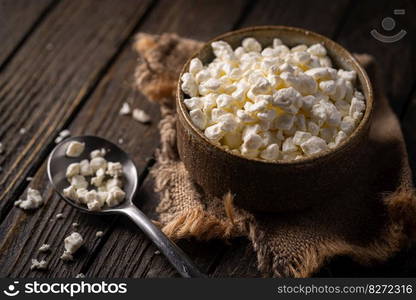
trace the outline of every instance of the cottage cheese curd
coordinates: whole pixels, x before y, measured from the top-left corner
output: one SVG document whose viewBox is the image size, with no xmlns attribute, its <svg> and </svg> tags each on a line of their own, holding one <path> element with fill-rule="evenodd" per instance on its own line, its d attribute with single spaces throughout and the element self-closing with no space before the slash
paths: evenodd
<svg viewBox="0 0 416 300">
<path fill-rule="evenodd" d="M 254 38 L 245 38 L 240 46 L 233 50 L 229 44 L 223 41 L 215 41 L 211 45 L 216 58 L 205 67 L 198 58 L 192 59 L 189 65 L 189 72 L 184 73 L 181 79 L 181 88 L 186 95 L 184 102 L 189 111 L 190 118 L 195 126 L 200 129 L 209 140 L 225 149 L 247 157 L 273 161 L 281 160 L 289 161 L 311 156 L 336 147 L 350 135 L 363 117 L 366 106 L 363 94 L 355 88 L 356 72 L 333 68 L 331 61 L 324 46 L 320 44 L 309 46 L 301 45 L 291 48 L 285 45 L 278 39 L 274 39 L 272 46 L 263 49 L 260 43 Z"/>
<path fill-rule="evenodd" d="M 41 270 L 43 271 L 47 269 L 47 265 L 48 265 L 47 261 L 43 260 L 33 259 L 31 261 L 32 263 L 30 269 L 33 270 Z"/>
<path fill-rule="evenodd" d="M 95 211 L 99 211 L 105 206 L 112 207 L 118 205 L 124 201 L 126 194 L 122 188 L 123 184 L 121 179 L 123 176 L 123 167 L 120 162 L 110 162 L 105 159 L 106 149 L 97 149 L 90 153 L 90 160 L 86 159 L 73 163 L 69 164 L 66 170 L 66 176 L 70 185 L 62 191 L 64 196 L 78 203 L 85 205 L 90 210 Z"/>
<path fill-rule="evenodd" d="M 56 143 L 58 144 L 59 143 L 71 135 L 70 131 L 67 129 L 64 130 L 62 130 L 58 135 L 58 137 L 56 137 L 55 142 Z"/>
<path fill-rule="evenodd" d="M 37 250 L 40 252 L 49 252 L 50 250 L 50 245 L 48 244 L 42 244 L 40 248 Z"/>
<path fill-rule="evenodd" d="M 72 141 L 68 146 L 66 151 L 66 155 L 69 157 L 78 157 L 81 155 L 85 148 L 85 144 L 76 141 Z"/>
<path fill-rule="evenodd" d="M 20 199 L 14 202 L 14 205 L 24 210 L 30 210 L 35 209 L 39 207 L 43 204 L 44 200 L 38 190 L 30 188 L 28 188 L 26 199 Z"/>
</svg>

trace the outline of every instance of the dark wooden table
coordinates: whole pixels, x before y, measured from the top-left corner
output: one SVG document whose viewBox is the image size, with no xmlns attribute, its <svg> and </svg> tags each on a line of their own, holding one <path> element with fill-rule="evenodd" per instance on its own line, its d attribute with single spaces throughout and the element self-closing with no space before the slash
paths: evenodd
<svg viewBox="0 0 416 300">
<path fill-rule="evenodd" d="M 415 1 L 304 1 L 296 0 L 262 1 L 229 0 L 224 1 L 81 0 L 0 0 L 0 139 L 6 150 L 0 157 L 0 165 L 4 169 L 0 174 L 0 277 L 72 277 L 81 272 L 92 277 L 155 277 L 178 276 L 142 233 L 127 218 L 86 216 L 76 211 L 59 199 L 48 182 L 45 170 L 47 156 L 55 144 L 54 139 L 61 130 L 69 128 L 73 135 L 92 134 L 102 136 L 116 143 L 120 138 L 125 141 L 121 146 L 132 155 L 141 171 L 146 170 L 147 161 L 158 145 L 158 107 L 146 101 L 142 95 L 131 86 L 137 57 L 131 46 L 134 35 L 140 31 L 153 33 L 174 32 L 187 37 L 204 40 L 230 30 L 251 25 L 270 24 L 289 25 L 307 28 L 330 37 L 352 51 L 369 53 L 375 56 L 383 67 L 385 84 L 392 106 L 402 122 L 412 163 L 415 167 L 416 134 L 414 130 L 416 123 L 416 42 Z M 253 251 L 245 239 L 235 239 L 231 243 L 184 241 L 180 243 L 206 274 L 216 277 L 257 277 L 256 260 Z M 402 251 L 385 264 L 373 267 L 362 267 L 343 257 L 335 259 L 316 276 L 411 276 L 416 274 L 416 246 Z M 73 263 L 64 263 L 59 258 L 62 251 L 63 240 L 73 229 L 72 222 L 80 223 L 78 231 L 85 237 L 86 244 Z M 370 31 L 374 28 L 385 34 L 381 27 L 381 19 L 390 15 L 396 22 L 395 34 L 401 27 L 409 33 L 401 40 L 392 44 L 381 43 L 370 36 Z M 28 186 L 40 189 L 47 203 L 40 209 L 29 213 L 13 207 L 13 203 L 25 194 Z M 117 114 L 123 101 L 128 101 L 148 112 L 152 117 L 151 125 L 143 125 Z M 151 178 L 144 178 L 138 205 L 146 212 L 150 212 L 159 199 L 153 191 Z M 45 242 L 50 243 L 53 250 L 47 257 L 50 270 L 43 272 L 30 270 L 31 259 L 37 256 L 37 249 Z M 406 9 L 406 15 L 394 16 L 393 9 Z M 95 236 L 96 230 L 105 231 L 102 239 Z M 55 220 L 57 213 L 64 213 L 64 219 Z M 20 134 L 20 128 L 25 128 L 28 132 Z M 34 178 L 32 182 L 25 180 L 29 176 Z"/>
</svg>

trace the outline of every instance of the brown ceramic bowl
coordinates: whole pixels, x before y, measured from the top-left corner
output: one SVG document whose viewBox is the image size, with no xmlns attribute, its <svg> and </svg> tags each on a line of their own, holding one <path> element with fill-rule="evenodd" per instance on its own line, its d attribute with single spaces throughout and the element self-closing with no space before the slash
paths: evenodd
<svg viewBox="0 0 416 300">
<path fill-rule="evenodd" d="M 235 194 L 234 203 L 239 206 L 249 210 L 263 212 L 276 212 L 303 209 L 314 205 L 322 201 L 329 201 L 337 196 L 335 185 L 341 188 L 352 178 L 360 166 L 355 164 L 351 156 L 362 155 L 361 147 L 366 141 L 369 130 L 370 118 L 373 108 L 373 94 L 371 85 L 367 74 L 352 55 L 337 43 L 321 35 L 299 28 L 280 26 L 263 26 L 247 28 L 223 34 L 206 43 L 192 58 L 197 57 L 205 64 L 211 62 L 214 57 L 210 44 L 214 41 L 223 40 L 229 43 L 234 49 L 241 44 L 242 40 L 247 37 L 254 37 L 261 43 L 263 47 L 271 45 L 274 38 L 280 38 L 285 45 L 292 46 L 300 44 L 310 45 L 321 42 L 326 48 L 334 66 L 348 70 L 355 70 L 358 76 L 357 85 L 358 89 L 362 91 L 366 100 L 366 109 L 362 120 L 353 133 L 340 145 L 336 148 L 312 157 L 290 162 L 268 162 L 257 159 L 250 159 L 230 152 L 210 142 L 198 128 L 192 123 L 187 109 L 183 102 L 184 96 L 179 83 L 177 90 L 177 138 L 179 155 L 193 180 L 208 194 L 219 197 L 230 191 Z M 184 66 L 180 76 L 189 69 L 189 60 Z"/>
</svg>

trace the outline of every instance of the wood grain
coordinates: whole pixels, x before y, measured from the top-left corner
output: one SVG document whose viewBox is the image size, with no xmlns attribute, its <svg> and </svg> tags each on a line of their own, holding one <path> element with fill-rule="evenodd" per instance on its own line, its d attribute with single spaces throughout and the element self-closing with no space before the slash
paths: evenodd
<svg viewBox="0 0 416 300">
<path fill-rule="evenodd" d="M 48 0 L 31 1 L 21 0 L 4 0 L 0 2 L 0 38 L 1 42 L 0 61 L 0 69 L 17 52 L 19 48 L 37 27 L 51 11 L 58 1 Z"/>
<path fill-rule="evenodd" d="M 54 138 L 70 119 L 91 91 L 122 43 L 129 37 L 151 2 L 143 1 L 125 0 L 123 5 L 115 5 L 113 1 L 106 0 L 98 2 L 94 1 L 65 1 L 60 3 L 28 39 L 10 63 L 6 65 L 0 76 L 0 141 L 5 145 L 5 153 L 0 156 L 0 164 L 4 169 L 0 176 L 0 221 L 4 218 L 12 204 L 26 185 L 25 178 L 34 173 L 51 148 Z M 24 128 L 28 131 L 23 135 L 19 135 L 20 128 Z"/>
<path fill-rule="evenodd" d="M 374 8 L 374 2 L 359 1 L 360 5 L 350 7 L 349 3 L 345 7 L 352 10 L 337 11 L 335 2 L 330 8 L 327 1 L 318 8 L 326 13 L 321 14 L 312 8 L 307 9 L 308 15 L 303 18 L 299 17 L 287 20 L 281 17 L 274 17 L 271 12 L 275 12 L 270 2 L 265 1 L 264 8 L 255 7 L 242 25 L 269 24 L 273 19 L 280 20 L 277 24 L 290 25 L 308 28 L 333 38 L 352 51 L 359 51 L 355 49 L 374 54 L 386 69 L 386 80 L 393 80 L 386 85 L 391 99 L 401 99 L 400 103 L 391 103 L 398 110 L 403 105 L 414 82 L 414 65 L 408 62 L 414 62 L 414 42 L 410 36 L 406 40 L 400 41 L 398 45 L 393 45 L 394 49 L 389 49 L 385 44 L 381 47 L 368 36 L 370 25 L 381 21 L 384 16 L 380 11 L 391 11 L 384 6 Z M 318 273 L 314 276 L 335 277 L 366 276 L 364 277 L 391 276 L 408 276 L 416 271 L 415 246 L 404 250 L 384 264 L 378 266 L 366 267 L 360 265 L 347 258 L 337 258 L 332 261 Z M 253 276 L 254 272 L 249 266 L 255 265 L 256 257 L 247 253 L 252 252 L 250 244 L 246 243 L 246 248 L 243 252 L 238 246 L 225 251 L 223 259 L 219 260 L 218 265 L 214 272 L 213 276 L 231 276 L 240 277 Z M 414 131 L 416 124 L 416 99 L 409 109 L 410 113 L 406 117 L 404 124 L 404 132 L 407 140 L 410 157 L 414 170 L 416 170 L 415 154 L 416 150 L 416 138 Z M 399 2 L 394 8 L 408 8 L 408 11 L 412 11 L 410 2 Z M 289 18 L 295 14 L 294 10 L 284 11 Z M 400 52 L 404 55 L 404 60 L 396 58 L 401 56 Z M 408 16 L 405 20 L 407 26 L 410 20 Z M 319 22 L 315 21 L 316 16 L 320 16 Z M 294 7 L 299 7 L 299 3 L 293 3 Z M 345 24 L 336 22 L 346 20 Z M 264 11 L 269 12 L 265 15 L 261 13 Z M 268 15 L 271 20 L 264 19 Z M 386 65 L 386 61 L 391 62 Z"/>
<path fill-rule="evenodd" d="M 416 89 L 412 95 L 411 94 L 409 105 L 407 110 L 403 116 L 402 124 L 402 128 L 406 143 L 410 163 L 413 173 L 413 180 L 416 185 L 416 129 L 415 131 L 416 125 Z"/>
<path fill-rule="evenodd" d="M 48 203 L 42 210 L 46 214 L 53 216 L 64 208 L 68 216 L 56 228 L 48 229 L 48 224 L 40 216 L 26 217 L 28 215 L 16 209 L 8 215 L 1 231 L 4 235 L 3 257 L 0 261 L 1 268 L 6 276 L 29 276 L 70 277 L 82 271 L 87 272 L 90 265 L 94 272 L 94 276 L 115 276 L 119 277 L 130 276 L 138 276 L 148 273 L 150 266 L 143 262 L 152 262 L 155 250 L 134 225 L 125 219 L 111 218 L 105 221 L 98 218 L 89 218 L 77 213 L 53 195 L 51 188 L 46 182 L 46 178 L 37 179 L 44 175 L 44 163 L 41 169 L 37 172 L 35 177 L 43 187 L 45 195 L 48 195 Z M 124 139 L 123 148 L 132 154 L 138 166 L 143 167 L 146 157 L 152 154 L 158 142 L 158 137 L 156 128 L 158 119 L 158 107 L 149 103 L 132 88 L 132 79 L 137 55 L 128 47 L 115 62 L 109 70 L 81 111 L 72 121 L 69 127 L 74 134 L 96 134 L 107 138 L 115 142 L 120 138 Z M 34 235 L 35 239 L 30 232 L 12 229 L 17 227 L 32 230 L 35 223 L 43 224 L 41 231 L 52 230 L 51 234 L 58 243 L 62 243 L 63 238 L 72 230 L 71 225 L 78 217 L 83 228 L 79 231 L 88 240 L 84 251 L 80 252 L 75 263 L 71 264 L 63 264 L 59 259 L 60 251 L 51 253 L 48 257 L 50 264 L 50 272 L 42 273 L 28 270 L 29 259 L 36 254 L 40 235 Z M 143 31 L 162 32 L 169 30 L 184 32 L 192 20 L 187 21 L 187 16 L 195 17 L 196 15 L 180 9 L 176 3 L 162 1 L 144 24 Z M 127 117 L 121 117 L 117 114 L 122 103 L 126 100 L 146 110 L 153 118 L 151 125 L 142 125 Z M 170 11 L 169 5 L 183 13 L 179 16 L 183 22 L 177 24 L 184 27 L 174 28 L 168 18 L 161 28 L 158 22 L 164 11 Z M 108 223 L 106 234 L 101 242 L 94 238 L 94 233 Z M 120 266 L 116 269 L 107 263 L 109 259 Z M 18 249 L 19 245 L 26 245 L 25 250 Z M 167 266 L 168 274 L 174 273 L 171 268 Z M 212 3 L 207 1 L 202 3 L 211 7 Z M 208 19 L 204 25 L 208 25 L 212 20 Z M 178 14 L 173 14 L 170 18 L 176 18 Z M 235 19 L 239 13 L 238 9 L 235 13 Z M 189 5 L 189 0 L 182 3 Z M 202 18 L 202 11 L 198 17 Z M 229 22 L 231 27 L 233 18 Z M 220 24 L 218 30 L 224 26 Z M 95 256 L 98 252 L 97 262 Z M 104 268 L 109 265 L 109 269 Z"/>
<path fill-rule="evenodd" d="M 347 0 L 334 2 L 318 1 L 311 3 L 296 0 L 288 1 L 216 1 L 160 0 L 153 8 L 149 1 L 136 1 L 124 0 L 116 5 L 111 1 L 74 1 L 64 0 L 45 13 L 46 6 L 32 5 L 26 21 L 18 25 L 16 36 L 10 38 L 8 53 L 13 54 L 0 74 L 0 139 L 6 146 L 6 154 L 0 156 L 0 163 L 5 169 L 0 175 L 0 257 L 0 277 L 72 277 L 81 272 L 93 277 L 169 277 L 178 275 L 134 224 L 125 218 L 86 216 L 74 210 L 55 195 L 47 181 L 45 170 L 45 158 L 53 146 L 53 138 L 61 129 L 69 127 L 74 135 L 97 134 L 117 143 L 119 139 L 123 139 L 122 148 L 131 153 L 139 169 L 143 170 L 158 144 L 158 106 L 149 102 L 131 86 L 137 56 L 127 43 L 134 30 L 156 33 L 174 32 L 187 37 L 204 40 L 229 30 L 245 26 L 266 24 L 300 26 L 336 38 L 349 49 L 356 51 L 373 51 L 390 73 L 386 75 L 389 93 L 395 99 L 405 99 L 410 90 L 414 76 L 414 35 L 408 37 L 392 48 L 374 43 L 367 35 L 367 29 L 377 25 L 393 5 L 362 2 L 356 5 Z M 255 254 L 247 240 L 242 238 L 224 244 L 221 240 L 205 243 L 194 241 L 181 241 L 180 245 L 203 271 L 215 277 L 258 277 Z M 336 258 L 316 276 L 410 276 L 416 271 L 414 247 L 400 253 L 386 265 L 370 268 L 359 266 L 347 258 Z M 63 249 L 63 238 L 74 230 L 73 221 L 80 224 L 77 230 L 85 237 L 86 245 L 76 254 L 74 263 L 63 263 L 59 258 Z M 46 201 L 44 207 L 33 212 L 24 212 L 11 206 L 13 201 L 25 194 L 28 185 L 40 189 Z M 147 111 L 153 117 L 150 125 L 142 125 L 125 116 L 119 116 L 118 111 L 124 100 Z M 152 179 L 148 177 L 138 195 L 137 203 L 149 216 L 158 202 L 158 196 L 153 192 Z M 411 154 L 416 150 L 414 134 L 416 100 L 412 100 L 403 123 Z M 49 263 L 49 272 L 30 271 L 30 260 L 35 257 L 46 258 Z M 54 251 L 46 255 L 40 255 L 36 250 L 45 242 L 50 243 Z M 414 30 L 415 23 L 408 17 L 400 20 L 400 24 Z M 409 1 L 398 3 L 399 8 L 415 8 Z M 17 131 L 23 127 L 30 131 L 21 137 Z M 105 231 L 102 238 L 94 237 L 97 230 Z M 64 212 L 65 218 L 57 220 L 54 215 Z M 29 184 L 24 177 L 33 175 L 35 179 Z M 395 60 L 401 53 L 404 58 L 402 63 Z M 401 101 L 396 107 L 397 112 L 402 105 Z M 401 82 L 401 73 L 407 82 Z"/>
</svg>

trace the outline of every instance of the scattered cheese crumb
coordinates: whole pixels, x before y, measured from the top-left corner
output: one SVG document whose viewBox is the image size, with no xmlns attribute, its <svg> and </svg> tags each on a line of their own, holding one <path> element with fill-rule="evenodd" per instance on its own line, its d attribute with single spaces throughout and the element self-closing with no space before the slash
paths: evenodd
<svg viewBox="0 0 416 300">
<path fill-rule="evenodd" d="M 96 233 L 96 237 L 102 237 L 104 235 L 103 231 L 97 231 Z"/>
<path fill-rule="evenodd" d="M 69 181 L 74 188 L 79 189 L 83 188 L 87 188 L 88 184 L 88 183 L 84 176 L 80 175 L 76 175 L 72 177 L 67 178 L 69 179 Z"/>
<path fill-rule="evenodd" d="M 93 171 L 91 167 L 90 163 L 88 159 L 84 159 L 86 160 L 83 160 L 79 163 L 80 167 L 80 175 L 85 176 L 89 176 L 93 175 Z"/>
<path fill-rule="evenodd" d="M 61 213 L 58 213 L 56 216 L 56 219 L 61 219 L 65 216 Z"/>
<path fill-rule="evenodd" d="M 85 143 L 81 143 L 76 141 L 73 141 L 69 143 L 69 144 L 66 151 L 66 155 L 69 157 L 79 157 L 84 150 L 85 146 Z"/>
<path fill-rule="evenodd" d="M 26 177 L 26 181 L 32 181 L 33 179 L 33 177 Z"/>
<path fill-rule="evenodd" d="M 41 252 L 46 252 L 50 251 L 50 245 L 48 244 L 45 244 L 41 245 L 41 246 L 38 251 Z"/>
<path fill-rule="evenodd" d="M 153 253 L 156 255 L 160 255 L 161 252 L 158 250 L 157 250 Z"/>
<path fill-rule="evenodd" d="M 139 122 L 143 123 L 147 123 L 150 122 L 151 119 L 149 115 L 144 111 L 140 109 L 136 108 L 133 111 L 132 116 L 133 114 L 133 119 L 134 119 Z"/>
<path fill-rule="evenodd" d="M 119 112 L 120 115 L 127 115 L 131 113 L 131 108 L 129 104 L 130 103 L 124 102 L 122 105 L 122 106 Z"/>
<path fill-rule="evenodd" d="M 32 259 L 32 264 L 30 268 L 32 270 L 46 270 L 47 268 L 47 262 L 44 260 L 39 261 L 36 259 Z"/>
<path fill-rule="evenodd" d="M 24 128 L 22 128 L 19 130 L 19 134 L 23 135 L 24 134 L 28 131 Z"/>
<path fill-rule="evenodd" d="M 75 278 L 85 278 L 85 275 L 82 273 L 80 273 L 76 275 Z"/>
<path fill-rule="evenodd" d="M 97 172 L 100 169 L 106 169 L 107 167 L 107 161 L 102 157 L 96 157 L 92 159 L 91 158 L 90 165 L 91 167 L 93 172 Z"/>
<path fill-rule="evenodd" d="M 73 260 L 73 256 L 72 256 L 83 244 L 83 239 L 81 235 L 77 232 L 73 232 L 73 233 L 64 239 L 64 248 L 65 248 L 64 252 L 61 257 L 62 260 L 66 261 Z"/>
<path fill-rule="evenodd" d="M 124 199 L 126 194 L 125 193 L 122 189 L 117 186 L 114 187 L 113 187 L 108 191 L 108 195 L 106 199 L 106 203 L 109 207 L 113 207 L 119 205 Z"/>
<path fill-rule="evenodd" d="M 124 139 L 123 138 L 119 138 L 118 141 L 119 144 L 123 144 L 124 143 Z"/>
<path fill-rule="evenodd" d="M 20 208 L 26 210 L 35 209 L 42 205 L 43 203 L 43 199 L 39 191 L 35 189 L 29 188 L 27 192 L 27 199 L 22 200 L 20 199 L 15 202 L 14 205 L 19 207 Z"/>
<path fill-rule="evenodd" d="M 55 142 L 56 143 L 58 144 L 59 143 L 65 139 L 66 138 L 70 136 L 70 131 L 66 129 L 64 130 L 62 130 L 58 135 L 58 137 L 56 137 Z"/>
<path fill-rule="evenodd" d="M 75 228 L 79 226 L 79 224 L 75 222 L 73 224 L 72 222 L 72 227 L 74 227 Z"/>
</svg>

